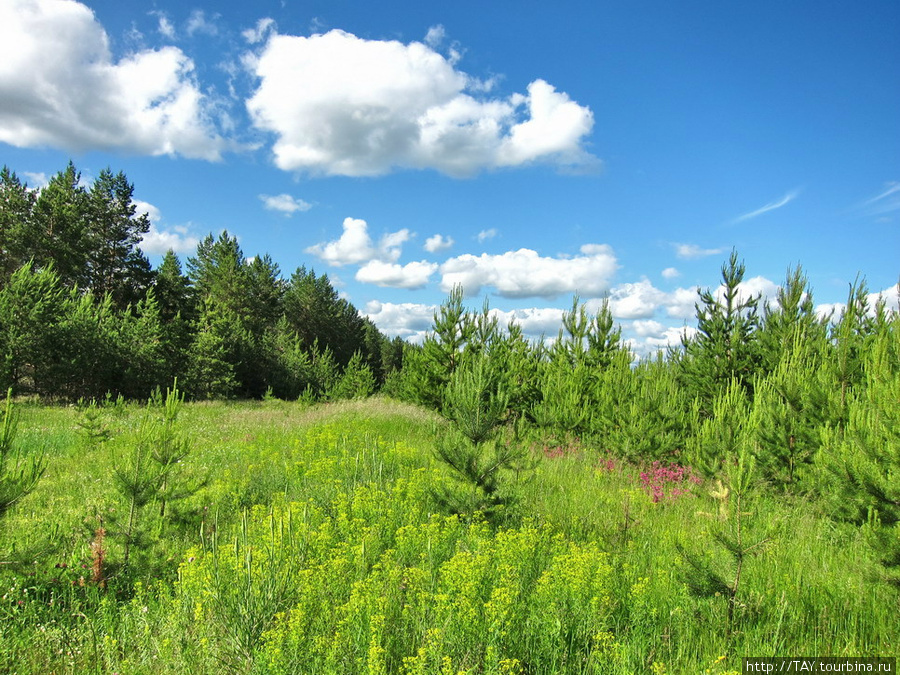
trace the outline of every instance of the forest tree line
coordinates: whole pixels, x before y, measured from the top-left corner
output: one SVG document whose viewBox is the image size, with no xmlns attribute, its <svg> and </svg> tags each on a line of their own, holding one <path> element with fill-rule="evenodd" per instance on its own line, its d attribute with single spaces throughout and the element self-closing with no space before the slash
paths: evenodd
<svg viewBox="0 0 900 675">
<path fill-rule="evenodd" d="M 697 331 L 678 347 L 635 364 L 607 303 L 593 316 L 575 299 L 556 341 L 531 343 L 516 324 L 501 327 L 486 305 L 481 313 L 465 310 L 461 289 L 455 290 L 436 314 L 433 329 L 420 349 L 409 348 L 396 388 L 398 395 L 438 410 L 460 431 L 451 445 L 438 446 L 439 455 L 462 479 L 481 491 L 485 509 L 497 502 L 503 486 L 484 482 L 485 471 L 519 470 L 518 457 L 503 450 L 512 440 L 499 440 L 490 425 L 511 429 L 512 437 L 537 438 L 544 446 L 597 458 L 614 457 L 642 466 L 658 461 L 664 466 L 686 466 L 719 484 L 721 500 L 762 486 L 792 498 L 811 497 L 833 516 L 862 526 L 884 565 L 885 578 L 900 586 L 900 311 L 880 298 L 873 305 L 864 281 L 853 284 L 842 312 L 819 317 L 808 280 L 799 266 L 789 271 L 773 302 L 741 292 L 746 268 L 735 251 L 722 266 L 720 288 L 699 292 L 696 307 Z"/>
<path fill-rule="evenodd" d="M 245 257 L 236 238 L 226 233 L 206 236 L 184 267 L 172 250 L 155 270 L 138 245 L 151 226 L 146 214 L 138 214 L 133 200 L 134 187 L 124 174 L 105 170 L 87 187 L 71 163 L 40 190 L 32 190 L 6 166 L 0 172 L 0 388 L 59 400 L 100 399 L 107 395 L 144 399 L 157 387 L 165 387 L 176 378 L 192 398 L 231 397 L 259 398 L 267 393 L 282 398 L 328 398 L 372 393 L 401 362 L 403 345 L 399 340 L 390 341 L 348 301 L 339 297 L 326 276 L 301 266 L 287 280 L 269 255 Z"/>
</svg>

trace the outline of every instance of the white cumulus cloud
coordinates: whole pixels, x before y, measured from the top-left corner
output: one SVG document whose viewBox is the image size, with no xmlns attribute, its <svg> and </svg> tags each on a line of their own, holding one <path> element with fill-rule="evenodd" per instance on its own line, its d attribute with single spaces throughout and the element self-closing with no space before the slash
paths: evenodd
<svg viewBox="0 0 900 675">
<path fill-rule="evenodd" d="M 425 38 L 425 43 L 433 49 L 437 49 L 446 37 L 446 31 L 442 25 L 437 25 L 429 28 Z"/>
<path fill-rule="evenodd" d="M 426 239 L 424 246 L 425 250 L 431 253 L 437 252 L 451 248 L 455 242 L 452 237 L 445 237 L 440 234 L 436 234 Z"/>
<path fill-rule="evenodd" d="M 660 325 L 660 330 L 653 332 L 646 332 L 642 333 L 635 330 L 638 336 L 624 339 L 625 343 L 637 358 L 653 357 L 660 351 L 667 352 L 669 348 L 682 346 L 683 339 L 689 339 L 697 333 L 697 329 L 691 326 L 675 327 L 664 327 Z"/>
<path fill-rule="evenodd" d="M 186 228 L 175 228 L 168 230 L 160 230 L 157 224 L 152 221 L 149 230 L 138 245 L 144 253 L 149 254 L 164 255 L 167 251 L 172 250 L 176 253 L 194 253 L 199 243 L 199 239 L 189 234 Z"/>
<path fill-rule="evenodd" d="M 654 315 L 658 307 L 666 302 L 668 294 L 654 287 L 647 279 L 638 282 L 621 284 L 612 289 L 609 298 L 610 311 L 616 319 L 647 319 Z"/>
<path fill-rule="evenodd" d="M 174 155 L 217 160 L 226 145 L 211 122 L 211 105 L 194 80 L 194 62 L 176 47 L 140 51 L 115 62 L 111 54 L 108 35 L 87 6 L 71 0 L 3 0 L 0 4 L 0 140 L 16 147 L 54 147 L 72 151 L 111 150 L 150 155 Z"/>
<path fill-rule="evenodd" d="M 637 335 L 641 337 L 654 336 L 659 336 L 666 330 L 665 326 L 659 322 L 651 319 L 646 320 L 637 320 L 632 323 L 632 328 Z"/>
<path fill-rule="evenodd" d="M 379 330 L 391 337 L 400 337 L 411 342 L 421 343 L 433 323 L 436 306 L 416 303 L 383 303 L 379 301 L 369 301 L 364 308 L 364 315 L 375 323 Z"/>
<path fill-rule="evenodd" d="M 218 34 L 219 30 L 216 21 L 219 17 L 218 13 L 211 18 L 208 18 L 203 10 L 197 9 L 193 9 L 186 24 L 186 31 L 189 37 L 199 33 L 213 36 Z"/>
<path fill-rule="evenodd" d="M 522 329 L 525 336 L 534 339 L 538 339 L 543 336 L 551 339 L 557 337 L 562 326 L 562 321 L 564 310 L 560 308 L 550 307 L 533 307 L 507 311 L 491 310 L 491 314 L 497 316 L 502 327 L 506 327 L 512 321 Z"/>
<path fill-rule="evenodd" d="M 176 35 L 175 29 L 166 13 L 159 11 L 151 11 L 149 14 L 156 16 L 158 20 L 158 32 L 169 40 L 175 39 Z"/>
<path fill-rule="evenodd" d="M 662 270 L 661 275 L 664 279 L 671 280 L 679 277 L 680 273 L 675 267 L 669 267 Z"/>
<path fill-rule="evenodd" d="M 401 266 L 395 263 L 387 263 L 380 260 L 371 260 L 358 270 L 355 276 L 356 280 L 365 283 L 369 283 L 384 287 L 411 289 L 418 289 L 427 285 L 430 277 L 438 268 L 437 264 L 425 261 L 413 262 Z"/>
<path fill-rule="evenodd" d="M 478 295 L 485 286 L 493 287 L 499 295 L 510 298 L 541 297 L 551 298 L 568 293 L 578 293 L 584 297 L 596 297 L 604 294 L 609 288 L 609 281 L 617 268 L 616 259 L 610 246 L 589 244 L 582 247 L 582 255 L 568 258 L 552 258 L 540 256 L 536 251 L 524 248 L 497 255 L 483 254 L 479 256 L 468 254 L 449 259 L 440 268 L 442 276 L 441 287 L 446 293 L 456 285 L 461 285 L 468 296 Z"/>
<path fill-rule="evenodd" d="M 698 290 L 695 286 L 694 288 L 679 288 L 669 294 L 666 301 L 666 314 L 670 317 L 684 319 L 688 319 L 696 316 L 696 303 L 699 301 Z"/>
<path fill-rule="evenodd" d="M 385 174 L 396 168 L 434 169 L 453 176 L 468 176 L 483 170 L 544 161 L 568 168 L 597 162 L 583 147 L 593 125 L 593 113 L 543 80 L 533 80 L 525 93 L 502 98 L 487 98 L 487 85 L 457 69 L 455 57 L 447 58 L 425 43 L 363 39 L 344 31 L 335 30 L 306 37 L 272 33 L 260 51 L 244 60 L 260 84 L 246 105 L 256 127 L 274 134 L 274 162 L 280 169 L 316 174 L 357 176 Z M 433 45 L 441 35 L 436 28 L 428 38 Z M 256 40 L 259 28 L 247 38 Z"/>
<path fill-rule="evenodd" d="M 365 220 L 348 217 L 343 222 L 343 232 L 339 240 L 317 244 L 307 248 L 306 252 L 313 254 L 330 264 L 337 266 L 365 263 L 374 260 L 391 263 L 395 262 L 400 258 L 402 244 L 409 240 L 411 233 L 406 229 L 384 235 L 376 246 L 368 232 L 368 225 Z"/>
<path fill-rule="evenodd" d="M 297 212 L 305 212 L 312 208 L 311 204 L 301 199 L 298 199 L 286 193 L 276 195 L 268 195 L 262 194 L 258 196 L 267 210 L 272 210 L 281 212 L 288 216 L 292 215 Z"/>
<path fill-rule="evenodd" d="M 50 178 L 45 172 L 28 172 L 26 171 L 21 173 L 26 178 L 28 187 L 31 190 L 41 190 L 49 185 Z"/>
<path fill-rule="evenodd" d="M 132 203 L 135 208 L 135 214 L 138 216 L 146 214 L 150 223 L 158 223 L 161 219 L 161 212 L 159 208 L 149 202 L 133 199 Z"/>
<path fill-rule="evenodd" d="M 872 292 L 866 295 L 869 316 L 874 316 L 877 304 L 881 299 L 885 304 L 885 309 L 889 312 L 900 312 L 900 284 L 886 288 L 879 292 Z M 847 307 L 846 303 L 842 302 L 835 303 L 825 303 L 816 305 L 815 310 L 817 315 L 821 320 L 827 318 L 836 323 L 840 320 Z"/>
</svg>

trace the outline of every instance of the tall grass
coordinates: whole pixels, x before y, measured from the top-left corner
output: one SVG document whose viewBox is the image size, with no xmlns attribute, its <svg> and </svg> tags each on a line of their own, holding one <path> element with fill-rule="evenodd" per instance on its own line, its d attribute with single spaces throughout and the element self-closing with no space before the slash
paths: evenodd
<svg viewBox="0 0 900 675">
<path fill-rule="evenodd" d="M 900 630 L 898 591 L 875 580 L 877 565 L 862 540 L 866 533 L 823 518 L 814 502 L 756 492 L 744 503 L 746 536 L 769 540 L 745 563 L 733 606 L 726 596 L 697 597 L 689 592 L 690 569 L 678 548 L 687 549 L 727 575 L 731 562 L 713 537 L 720 514 L 716 485 L 686 480 L 687 472 L 631 465 L 574 442 L 562 448 L 535 443 L 530 452 L 539 460 L 533 476 L 514 485 L 520 498 L 501 526 L 441 512 L 431 496 L 454 481 L 434 458 L 435 419 L 420 409 L 380 399 L 311 407 L 280 402 L 187 404 L 178 419 L 193 441 L 185 475 L 210 478 L 207 487 L 178 505 L 178 519 L 166 521 L 166 536 L 133 544 L 144 549 L 127 571 L 120 568 L 126 540 L 116 528 L 125 507 L 113 484 L 113 468 L 128 452 L 144 411 L 138 405 L 101 408 L 110 440 L 91 444 L 77 433 L 78 409 L 21 405 L 20 438 L 25 448 L 44 447 L 49 468 L 33 493 L 9 513 L 0 536 L 0 552 L 37 545 L 47 552 L 24 569 L 0 565 L 0 673 L 722 673 L 739 671 L 741 656 L 897 655 Z M 105 589 L 91 579 L 99 527 L 108 530 L 103 545 L 109 572 Z M 160 527 L 159 509 L 146 509 L 145 531 Z"/>
</svg>

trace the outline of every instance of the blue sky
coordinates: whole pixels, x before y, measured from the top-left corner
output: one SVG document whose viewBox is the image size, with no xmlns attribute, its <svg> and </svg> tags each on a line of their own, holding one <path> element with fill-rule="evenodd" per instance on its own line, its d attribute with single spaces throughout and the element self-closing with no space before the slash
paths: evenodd
<svg viewBox="0 0 900 675">
<path fill-rule="evenodd" d="M 575 291 L 594 308 L 606 296 L 637 353 L 672 343 L 692 320 L 696 287 L 716 286 L 721 264 L 735 247 L 747 263 L 748 290 L 772 294 L 789 266 L 802 263 L 823 312 L 842 301 L 859 273 L 873 292 L 892 290 L 900 274 L 900 4 L 892 0 L 857 2 L 509 2 L 128 2 L 101 0 L 4 0 L 0 5 L 0 159 L 35 188 L 72 159 L 88 179 L 106 167 L 126 172 L 154 226 L 143 247 L 155 263 L 170 245 L 185 260 L 200 237 L 226 229 L 238 237 L 246 256 L 269 252 L 288 277 L 300 264 L 328 274 L 341 292 L 389 334 L 418 340 L 452 284 L 462 283 L 477 309 L 485 296 L 504 317 L 518 319 L 529 333 L 554 335 Z"/>
</svg>

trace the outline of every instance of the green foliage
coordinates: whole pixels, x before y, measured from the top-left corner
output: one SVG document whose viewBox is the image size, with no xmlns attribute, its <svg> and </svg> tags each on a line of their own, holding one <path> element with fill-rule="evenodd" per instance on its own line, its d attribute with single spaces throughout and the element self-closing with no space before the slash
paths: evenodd
<svg viewBox="0 0 900 675">
<path fill-rule="evenodd" d="M 13 386 L 16 392 L 70 400 L 98 398 L 108 390 L 138 400 L 159 384 L 181 376 L 194 397 L 262 397 L 266 391 L 292 398 L 309 388 L 324 397 L 357 353 L 374 378 L 375 389 L 402 364 L 403 342 L 391 341 L 334 290 L 327 278 L 300 267 L 288 283 L 282 279 L 279 267 L 268 254 L 246 258 L 236 238 L 227 233 L 202 239 L 184 274 L 177 256 L 170 250 L 154 272 L 138 245 L 151 226 L 146 214 L 137 214 L 133 186 L 123 173 L 106 169 L 87 187 L 72 162 L 39 191 L 30 190 L 7 166 L 0 170 L 0 385 Z M 316 371 L 314 351 L 330 354 L 334 372 Z M 362 373 L 354 361 L 353 373 Z"/>
<path fill-rule="evenodd" d="M 619 455 L 635 461 L 672 460 L 685 451 L 692 431 L 690 409 L 686 394 L 679 385 L 675 371 L 660 358 L 640 363 L 632 370 L 624 354 L 610 365 L 599 380 L 597 398 L 601 425 L 598 431 L 608 447 Z"/>
<path fill-rule="evenodd" d="M 679 360 L 681 381 L 691 394 L 699 399 L 701 414 L 710 415 L 715 398 L 735 380 L 751 395 L 753 381 L 759 365 L 760 357 L 757 335 L 759 324 L 758 309 L 759 297 L 749 297 L 741 287 L 746 271 L 744 263 L 739 261 L 737 252 L 733 251 L 721 270 L 722 278 L 721 299 L 719 293 L 708 289 L 700 293 L 700 301 L 697 305 L 697 334 L 683 343 L 684 351 Z"/>
<path fill-rule="evenodd" d="M 708 478 L 720 477 L 733 459 L 742 455 L 751 444 L 753 430 L 749 404 L 744 387 L 736 380 L 732 380 L 727 389 L 716 397 L 712 407 L 711 415 L 705 418 L 700 415 L 699 405 L 695 406 L 693 425 L 697 430 L 690 443 L 688 458 L 692 466 Z"/>
<path fill-rule="evenodd" d="M 202 313 L 201 326 L 190 349 L 188 358 L 189 368 L 186 379 L 188 389 L 195 398 L 228 398 L 234 394 L 238 386 L 234 364 L 235 343 L 245 337 L 239 326 L 232 322 L 232 315 L 225 310 L 221 310 L 212 305 L 207 305 Z"/>
<path fill-rule="evenodd" d="M 336 383 L 330 393 L 330 397 L 336 399 L 342 399 L 365 398 L 373 394 L 375 390 L 375 378 L 369 366 L 363 362 L 362 354 L 358 353 L 353 356 Z"/>
<path fill-rule="evenodd" d="M 23 457 L 16 443 L 16 436 L 18 424 L 18 415 L 12 403 L 12 389 L 8 390 L 0 424 L 0 518 L 23 498 L 33 491 L 46 468 L 46 460 L 44 455 L 33 455 L 27 459 Z"/>
<path fill-rule="evenodd" d="M 88 192 L 86 212 L 84 218 L 86 229 L 87 274 L 86 283 L 98 297 L 109 294 L 115 307 L 122 309 L 141 300 L 150 285 L 152 275 L 149 262 L 137 245 L 149 230 L 150 222 L 146 214 L 138 215 L 133 200 L 134 187 L 122 172 L 114 175 L 108 168 L 101 171 Z"/>
<path fill-rule="evenodd" d="M 801 342 L 810 347 L 819 346 L 826 336 L 825 323 L 816 316 L 812 291 L 806 276 L 799 265 L 788 271 L 783 285 L 777 290 L 774 304 L 767 302 L 764 308 L 761 326 L 758 334 L 762 363 L 762 372 L 767 374 L 773 372 L 788 354 Z"/>
<path fill-rule="evenodd" d="M 127 516 L 120 533 L 124 542 L 123 567 L 128 568 L 130 555 L 134 546 L 147 547 L 145 532 L 142 527 L 143 510 L 152 503 L 159 504 L 159 522 L 172 515 L 166 511 L 171 504 L 192 496 L 205 485 L 205 481 L 193 479 L 185 470 L 185 461 L 193 448 L 190 439 L 177 428 L 179 410 L 183 403 L 183 395 L 177 390 L 177 382 L 167 392 L 166 399 L 156 412 L 151 401 L 134 437 L 131 442 L 131 452 L 119 460 L 114 469 L 114 480 L 117 491 L 127 507 Z"/>
<path fill-rule="evenodd" d="M 432 332 L 426 337 L 421 354 L 406 366 L 411 369 L 411 377 L 418 402 L 434 409 L 441 409 L 443 402 L 443 392 L 459 364 L 465 347 L 468 343 L 475 329 L 471 314 L 463 307 L 463 291 L 461 286 L 455 286 L 445 301 L 435 313 Z"/>
<path fill-rule="evenodd" d="M 833 344 L 832 353 L 825 366 L 840 394 L 836 422 L 841 426 L 846 425 L 849 417 L 849 403 L 852 393 L 862 386 L 865 378 L 864 357 L 869 336 L 872 334 L 873 320 L 868 314 L 869 307 L 865 282 L 856 282 L 850 289 L 847 302 L 839 319 L 832 329 L 830 338 Z"/>
<path fill-rule="evenodd" d="M 274 330 L 267 332 L 265 336 L 266 344 L 264 350 L 268 356 L 267 379 L 273 395 L 284 400 L 294 400 L 314 384 L 313 361 L 312 355 L 304 348 L 300 339 L 287 325 L 287 321 L 283 316 Z"/>
<path fill-rule="evenodd" d="M 586 367 L 580 364 L 573 369 L 563 360 L 557 358 L 539 366 L 538 376 L 540 399 L 531 409 L 531 415 L 538 427 L 550 435 L 559 434 L 564 436 L 577 435 L 588 427 L 591 410 L 585 404 L 585 395 L 588 385 L 588 375 Z"/>
<path fill-rule="evenodd" d="M 89 207 L 88 191 L 81 185 L 81 174 L 70 161 L 66 169 L 51 177 L 48 185 L 40 190 L 22 235 L 23 262 L 32 257 L 39 268 L 45 268 L 52 265 L 59 275 L 62 283 L 69 288 L 87 285 L 87 260 L 89 243 L 86 218 Z"/>
<path fill-rule="evenodd" d="M 485 442 L 494 436 L 499 426 L 504 423 L 507 410 L 507 394 L 499 388 L 499 374 L 492 363 L 486 357 L 471 357 L 454 373 L 445 391 L 443 408 L 446 416 L 463 436 L 476 445 Z"/>
<path fill-rule="evenodd" d="M 0 348 L 2 355 L 0 366 L 0 383 L 5 387 L 12 387 L 16 393 L 42 391 L 42 379 L 54 366 L 53 357 L 61 339 L 57 328 L 64 310 L 65 296 L 60 284 L 58 275 L 52 269 L 36 270 L 31 260 L 11 274 L 10 280 L 0 289 Z"/>
<path fill-rule="evenodd" d="M 343 368 L 358 351 L 375 374 L 378 369 L 375 365 L 381 357 L 381 341 L 387 338 L 376 338 L 368 322 L 361 317 L 354 306 L 340 297 L 325 275 L 316 276 L 315 271 L 300 267 L 295 271 L 285 289 L 283 299 L 284 316 L 292 330 L 296 333 L 307 350 L 328 350 L 338 368 Z"/>
<path fill-rule="evenodd" d="M 117 335 L 119 323 L 109 295 L 96 299 L 91 292 L 83 294 L 72 288 L 67 297 L 62 319 L 58 324 L 57 345 L 57 357 L 48 364 L 48 370 L 41 379 L 39 392 L 73 400 L 98 397 L 108 391 L 118 391 L 118 380 Z"/>
<path fill-rule="evenodd" d="M 506 420 L 508 405 L 507 394 L 499 388 L 500 376 L 485 356 L 472 356 L 465 359 L 454 372 L 445 391 L 443 408 L 444 414 L 453 426 L 439 436 L 436 446 L 437 457 L 451 470 L 453 475 L 462 485 L 462 494 L 449 489 L 444 489 L 435 493 L 437 501 L 452 513 L 467 514 L 480 511 L 488 520 L 495 521 L 502 517 L 516 499 L 508 484 L 507 474 L 514 471 L 517 475 L 530 468 L 526 451 L 509 439 L 498 438 L 499 429 Z"/>
<path fill-rule="evenodd" d="M 80 413 L 76 425 L 79 434 L 87 446 L 92 447 L 105 443 L 112 437 L 112 431 L 104 420 L 103 411 L 94 398 L 85 403 L 84 399 L 79 399 L 78 406 Z"/>
<path fill-rule="evenodd" d="M 249 402 L 186 404 L 179 407 L 176 428 L 191 431 L 191 452 L 183 464 L 189 474 L 209 474 L 209 488 L 168 506 L 161 520 L 157 501 L 148 501 L 139 514 L 127 574 L 121 570 L 126 505 L 108 478 L 148 411 L 137 406 L 105 407 L 115 438 L 89 450 L 76 436 L 77 409 L 22 403 L 18 441 L 25 457 L 45 442 L 55 461 L 23 504 L 5 514 L 1 548 L 23 550 L 34 534 L 57 526 L 65 536 L 56 550 L 30 559 L 27 574 L 0 565 L 4 598 L 0 603 L 0 669 L 25 673 L 67 672 L 274 673 L 612 673 L 739 671 L 742 655 L 793 653 L 892 654 L 899 628 L 895 589 L 871 580 L 881 549 L 863 545 L 894 530 L 873 521 L 860 527 L 823 518 L 820 504 L 751 486 L 738 510 L 735 496 L 708 482 L 675 499 L 653 501 L 638 485 L 635 467 L 613 456 L 601 462 L 588 443 L 547 458 L 534 468 L 533 480 L 516 485 L 518 517 L 495 528 L 479 519 L 436 514 L 433 493 L 454 484 L 444 464 L 434 460 L 433 416 L 424 409 L 377 397 L 311 406 Z M 679 544 L 719 578 L 721 597 L 691 595 L 687 582 L 699 578 L 677 549 Z M 106 589 L 92 581 L 98 512 L 107 528 Z M 735 540 L 738 512 L 742 520 L 740 550 L 772 538 L 742 555 L 730 632 L 728 613 L 736 578 L 736 557 L 715 535 Z M 725 488 L 738 483 L 733 462 L 718 475 Z M 164 396 L 157 396 L 149 414 L 161 424 Z"/>
<path fill-rule="evenodd" d="M 718 549 L 719 556 L 699 554 L 680 544 L 678 548 L 684 562 L 683 579 L 690 592 L 699 597 L 723 597 L 727 603 L 725 630 L 726 639 L 730 639 L 736 626 L 737 612 L 746 605 L 737 601 L 742 585 L 747 559 L 761 552 L 761 547 L 769 541 L 769 536 L 751 537 L 751 523 L 755 518 L 751 496 L 754 485 L 755 459 L 745 445 L 726 461 L 723 481 L 718 482 L 718 490 L 710 493 L 717 506 L 716 513 L 705 514 L 711 521 L 709 529 L 712 541 Z"/>
<path fill-rule="evenodd" d="M 830 393 L 819 375 L 820 357 L 804 342 L 797 338 L 772 373 L 758 382 L 755 388 L 756 394 L 751 415 L 750 425 L 756 432 L 756 454 L 763 478 L 788 488 L 803 480 L 805 471 L 812 463 L 818 451 L 821 431 L 832 417 L 833 407 Z"/>
<path fill-rule="evenodd" d="M 27 184 L 21 182 L 17 175 L 6 166 L 0 169 L 0 285 L 5 284 L 15 270 L 27 263 L 31 256 L 25 247 L 26 234 L 37 194 L 28 188 Z"/>
<path fill-rule="evenodd" d="M 621 414 L 620 405 L 625 387 L 630 386 L 630 354 L 620 342 L 621 328 L 613 328 L 613 318 L 607 300 L 596 315 L 590 318 L 584 305 L 575 296 L 571 310 L 563 314 L 563 325 L 558 338 L 549 352 L 549 358 L 539 362 L 533 379 L 537 384 L 538 394 L 530 412 L 537 423 L 547 433 L 568 437 L 592 434 L 606 440 L 613 430 L 620 427 Z"/>
<path fill-rule="evenodd" d="M 848 403 L 848 421 L 846 429 L 829 428 L 823 437 L 826 466 L 837 489 L 832 492 L 833 509 L 837 516 L 867 527 L 869 542 L 874 546 L 884 566 L 886 579 L 900 586 L 900 541 L 896 535 L 900 518 L 900 386 L 899 361 L 883 357 L 887 350 L 879 345 L 876 353 L 882 355 L 871 360 L 867 370 L 865 391 L 851 397 Z M 876 343 L 896 343 L 898 322 L 895 317 L 892 329 L 880 335 Z"/>
</svg>

